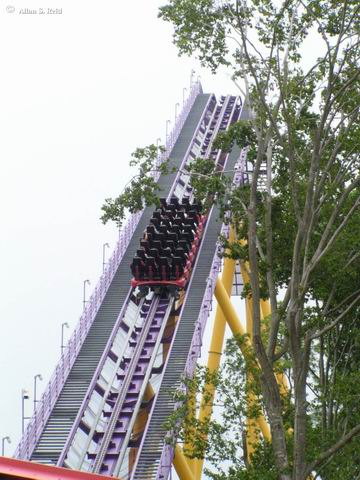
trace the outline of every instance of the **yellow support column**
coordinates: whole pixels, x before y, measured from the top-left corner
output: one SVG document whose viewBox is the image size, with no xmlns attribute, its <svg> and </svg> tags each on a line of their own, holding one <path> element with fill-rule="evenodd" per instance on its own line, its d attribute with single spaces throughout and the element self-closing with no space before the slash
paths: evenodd
<svg viewBox="0 0 360 480">
<path fill-rule="evenodd" d="M 246 423 L 246 433 L 247 455 L 248 461 L 250 461 L 251 457 L 255 450 L 255 446 L 259 441 L 259 434 L 258 427 L 262 430 L 266 424 L 264 417 L 258 418 L 256 419 L 248 417 Z M 249 337 L 249 341 L 252 346 L 253 342 L 253 301 L 251 296 L 245 299 L 246 305 L 246 332 Z M 242 277 L 244 284 L 250 283 L 248 263 L 240 262 L 240 268 Z M 256 395 L 250 391 L 247 398 L 247 403 L 249 411 L 257 402 Z M 250 373 L 247 376 L 247 383 L 250 385 L 253 379 Z M 265 312 L 262 309 L 262 319 Z"/>
<path fill-rule="evenodd" d="M 223 347 L 224 338 L 226 326 L 226 319 L 221 308 L 217 306 L 209 352 L 207 368 L 211 373 L 216 372 L 219 368 Z M 214 385 L 208 383 L 205 387 L 205 391 L 201 399 L 199 415 L 199 421 L 204 422 L 211 417 L 213 408 L 213 402 L 215 394 L 215 390 Z M 229 258 L 225 258 L 224 263 L 224 267 L 222 276 L 222 280 L 227 296 L 231 295 L 236 262 L 235 260 Z M 200 480 L 203 467 L 204 459 L 196 459 L 195 466 L 195 479 Z M 230 232 L 230 241 L 233 240 L 232 232 Z"/>
<path fill-rule="evenodd" d="M 269 300 L 260 300 L 260 304 L 262 316 L 264 318 L 269 317 L 267 316 L 271 315 L 271 308 Z"/>
<path fill-rule="evenodd" d="M 134 425 L 131 437 L 132 441 L 138 439 L 143 432 L 145 428 L 148 418 L 148 410 L 145 408 L 139 410 Z M 138 447 L 131 447 L 129 453 L 129 471 L 132 472 L 136 459 L 138 452 Z M 150 383 L 148 383 L 145 390 L 142 402 L 148 402 L 154 397 L 155 393 Z"/>
<path fill-rule="evenodd" d="M 234 336 L 235 335 L 240 335 L 242 336 L 246 333 L 239 319 L 235 309 L 231 302 L 223 285 L 220 279 L 217 279 L 215 291 L 215 296 L 219 305 L 222 309 L 225 316 L 227 322 Z M 269 427 L 264 417 L 262 415 L 257 418 L 257 422 L 263 435 L 265 439 L 269 441 L 271 440 L 271 436 Z M 240 346 L 241 350 L 246 358 L 248 349 L 253 348 L 250 341 L 247 337 L 244 342 Z"/>
<path fill-rule="evenodd" d="M 173 464 L 177 474 L 179 476 L 180 480 L 195 480 L 195 478 L 187 462 L 186 458 L 183 453 L 181 448 L 177 445 L 175 447 L 175 456 L 174 454 Z"/>
<path fill-rule="evenodd" d="M 287 394 L 288 390 L 288 383 L 285 375 L 281 373 L 277 373 L 276 376 L 280 391 L 280 394 L 283 395 Z M 267 300 L 260 300 L 260 306 L 261 310 L 262 318 L 263 319 L 271 315 L 271 307 L 270 302 L 267 298 Z M 241 273 L 244 283 L 250 283 L 248 264 L 240 263 Z M 251 306 L 249 306 L 249 311 L 252 315 L 252 299 L 246 299 Z M 247 328 L 247 333 L 250 333 L 248 326 Z"/>
<path fill-rule="evenodd" d="M 246 422 L 246 436 L 247 458 L 250 463 L 251 457 L 254 453 L 256 444 L 259 442 L 259 434 L 257 428 L 257 420 L 248 416 Z M 253 344 L 253 316 L 252 299 L 246 297 L 246 331 L 249 337 L 251 345 Z M 254 408 L 257 402 L 256 396 L 250 389 L 247 395 L 247 405 L 249 411 Z M 246 377 L 247 375 L 246 381 L 249 388 L 253 380 L 252 374 L 247 371 Z"/>
</svg>

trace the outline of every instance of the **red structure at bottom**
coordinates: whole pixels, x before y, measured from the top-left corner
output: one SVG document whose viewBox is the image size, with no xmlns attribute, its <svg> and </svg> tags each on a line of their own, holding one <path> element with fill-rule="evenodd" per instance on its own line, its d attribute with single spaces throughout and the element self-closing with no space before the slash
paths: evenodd
<svg viewBox="0 0 360 480">
<path fill-rule="evenodd" d="M 0 479 L 10 479 L 51 480 L 102 480 L 106 479 L 110 480 L 112 477 L 101 475 L 93 474 L 57 467 L 45 465 L 27 461 L 18 460 L 6 457 L 0 457 Z"/>
</svg>

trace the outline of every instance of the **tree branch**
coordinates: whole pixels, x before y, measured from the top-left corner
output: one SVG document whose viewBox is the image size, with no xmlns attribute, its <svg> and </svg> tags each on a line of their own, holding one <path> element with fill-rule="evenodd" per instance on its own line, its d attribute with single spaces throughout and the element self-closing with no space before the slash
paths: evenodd
<svg viewBox="0 0 360 480">
<path fill-rule="evenodd" d="M 357 296 L 350 304 L 335 320 L 318 332 L 317 333 L 310 336 L 309 339 L 310 342 L 315 339 L 320 337 L 336 326 L 344 317 L 356 304 L 360 299 L 360 295 L 357 295 Z"/>
<path fill-rule="evenodd" d="M 311 473 L 317 469 L 321 464 L 334 455 L 348 443 L 357 435 L 360 433 L 360 424 L 352 429 L 337 442 L 331 447 L 327 450 L 319 455 L 318 459 L 312 462 L 308 467 L 305 473 L 304 478 L 308 477 Z"/>
</svg>

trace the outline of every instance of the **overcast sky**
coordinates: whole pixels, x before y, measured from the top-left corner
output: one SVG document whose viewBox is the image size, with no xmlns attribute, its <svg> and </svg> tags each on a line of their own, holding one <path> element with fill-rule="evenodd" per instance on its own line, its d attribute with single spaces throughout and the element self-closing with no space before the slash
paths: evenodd
<svg viewBox="0 0 360 480">
<path fill-rule="evenodd" d="M 102 271 L 102 245 L 107 242 L 114 246 L 118 234 L 115 226 L 103 226 L 99 220 L 101 205 L 104 198 L 118 194 L 131 175 L 128 166 L 129 155 L 136 147 L 154 143 L 159 136 L 164 140 L 166 119 L 173 120 L 175 103 L 182 101 L 183 87 L 188 87 L 191 69 L 201 75 L 204 91 L 219 94 L 238 93 L 225 72 L 213 76 L 201 70 L 195 60 L 179 58 L 171 38 L 171 27 L 157 19 L 157 9 L 163 2 L 152 0 L 123 1 L 115 0 L 76 0 L 0 1 L 0 138 L 1 184 L 0 193 L 1 243 L 0 247 L 1 283 L 0 319 L 1 330 L 0 368 L 2 385 L 0 399 L 0 436 L 11 435 L 12 445 L 5 448 L 9 456 L 18 442 L 21 432 L 21 388 L 29 389 L 31 397 L 26 406 L 26 414 L 32 414 L 33 376 L 40 373 L 44 380 L 38 384 L 38 394 L 45 387 L 60 356 L 61 322 L 68 322 L 71 328 L 65 332 L 67 339 L 81 314 L 83 280 L 90 279 L 94 287 Z M 61 8 L 62 14 L 19 14 L 21 8 L 36 9 Z"/>
</svg>

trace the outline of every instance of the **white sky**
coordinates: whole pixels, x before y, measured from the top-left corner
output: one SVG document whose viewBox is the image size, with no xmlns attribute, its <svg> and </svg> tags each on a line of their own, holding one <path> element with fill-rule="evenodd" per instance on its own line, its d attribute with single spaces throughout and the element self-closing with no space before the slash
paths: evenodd
<svg viewBox="0 0 360 480">
<path fill-rule="evenodd" d="M 38 384 L 39 396 L 46 385 L 59 358 L 61 323 L 67 321 L 71 328 L 65 332 L 67 339 L 82 310 L 82 280 L 89 278 L 94 287 L 102 271 L 102 244 L 108 242 L 114 246 L 117 235 L 116 226 L 103 226 L 99 220 L 100 208 L 104 198 L 116 195 L 131 176 L 128 166 L 129 155 L 136 147 L 154 143 L 159 136 L 164 140 L 166 119 L 173 119 L 175 102 L 182 102 L 182 88 L 188 85 L 192 67 L 201 75 L 204 91 L 219 94 L 238 93 L 224 71 L 215 77 L 200 69 L 196 61 L 178 57 L 171 40 L 171 26 L 157 19 L 157 9 L 163 2 L 152 0 L 123 1 L 115 0 L 94 1 L 44 0 L 0 0 L 0 160 L 1 164 L 0 213 L 1 224 L 0 265 L 0 320 L 1 324 L 0 367 L 2 386 L 0 398 L 0 437 L 10 435 L 13 443 L 5 449 L 9 456 L 18 442 L 21 432 L 21 388 L 29 389 L 32 401 L 34 374 L 42 373 L 44 380 Z M 19 8 L 62 8 L 62 15 L 19 15 Z M 32 413 L 32 402 L 27 401 L 26 414 Z M 15 6 L 15 13 L 6 13 L 6 6 Z"/>
</svg>

